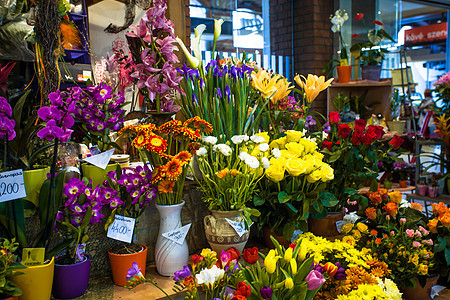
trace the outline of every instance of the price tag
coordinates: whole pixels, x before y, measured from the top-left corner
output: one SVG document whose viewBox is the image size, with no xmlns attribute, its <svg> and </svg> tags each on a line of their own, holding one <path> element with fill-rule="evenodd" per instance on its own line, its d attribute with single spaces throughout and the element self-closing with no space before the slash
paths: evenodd
<svg viewBox="0 0 450 300">
<path fill-rule="evenodd" d="M 113 154 L 115 150 L 116 149 L 112 149 L 102 153 L 92 156 L 86 158 L 83 160 L 98 167 L 104 170 L 106 168 L 110 161 L 111 157 Z"/>
<path fill-rule="evenodd" d="M 22 254 L 22 259 L 21 263 L 25 266 L 36 266 L 44 264 L 45 248 L 24 248 Z"/>
<path fill-rule="evenodd" d="M 162 236 L 180 245 L 182 245 L 184 241 L 191 226 L 191 224 L 188 224 L 184 226 L 175 230 L 167 232 L 162 234 Z"/>
<path fill-rule="evenodd" d="M 26 197 L 26 192 L 24 182 L 23 171 L 20 169 L 16 170 L 0 173 L 0 202 L 4 202 L 7 201 L 21 198 Z"/>
<path fill-rule="evenodd" d="M 233 228 L 239 236 L 240 237 L 246 233 L 247 231 L 245 228 L 245 222 L 243 221 L 240 222 L 228 219 L 229 218 L 225 218 L 226 220 Z"/>
<path fill-rule="evenodd" d="M 349 221 L 341 220 L 337 221 L 336 222 L 336 228 L 339 233 L 343 232 L 342 231 L 343 226 L 348 223 L 350 223 Z"/>
<path fill-rule="evenodd" d="M 117 215 L 115 215 L 115 220 L 112 225 L 108 226 L 107 237 L 121 241 L 129 243 L 131 243 L 133 235 L 134 228 L 135 226 L 135 219 L 133 218 Z"/>
</svg>

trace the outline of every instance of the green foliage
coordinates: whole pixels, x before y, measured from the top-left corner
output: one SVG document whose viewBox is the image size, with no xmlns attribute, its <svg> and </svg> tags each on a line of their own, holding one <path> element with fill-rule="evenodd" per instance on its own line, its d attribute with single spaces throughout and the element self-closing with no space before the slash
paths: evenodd
<svg viewBox="0 0 450 300">
<path fill-rule="evenodd" d="M 360 60 L 361 65 L 381 65 L 381 64 L 385 57 L 385 54 L 389 52 L 387 49 L 379 47 L 375 48 L 375 47 L 380 45 L 381 41 L 387 39 L 395 43 L 392 37 L 383 29 L 377 30 L 373 29 L 369 30 L 367 36 L 368 40 L 364 42 L 353 44 L 350 50 L 352 52 L 359 52 L 359 55 L 356 59 Z"/>
<path fill-rule="evenodd" d="M 0 254 L 0 293 L 10 296 L 21 296 L 22 292 L 18 286 L 9 279 L 13 276 L 22 274 L 24 273 L 16 270 L 26 268 L 20 264 L 16 262 L 18 257 L 14 253 L 17 249 L 19 245 L 14 238 L 10 241 L 2 238 L 0 241 L 0 247 L 1 251 Z"/>
</svg>

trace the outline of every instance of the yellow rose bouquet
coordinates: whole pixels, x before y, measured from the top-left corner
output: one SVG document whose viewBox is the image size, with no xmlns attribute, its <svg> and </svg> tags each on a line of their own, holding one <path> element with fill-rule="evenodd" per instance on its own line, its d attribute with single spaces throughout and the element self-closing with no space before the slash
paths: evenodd
<svg viewBox="0 0 450 300">
<path fill-rule="evenodd" d="M 326 197 L 321 197 L 319 202 L 319 195 L 325 190 L 326 182 L 334 178 L 333 169 L 326 163 L 322 161 L 323 155 L 318 150 L 315 139 L 304 137 L 302 132 L 289 130 L 284 132 L 286 136 L 270 141 L 271 154 L 269 158 L 270 165 L 265 171 L 265 178 L 260 184 L 260 192 L 254 196 L 253 203 L 262 213 L 259 221 L 260 225 L 269 225 L 274 232 L 287 238 L 291 237 L 295 227 L 306 230 L 306 222 L 311 208 L 321 211 L 324 207 L 336 205 L 333 201 L 328 201 Z"/>
</svg>

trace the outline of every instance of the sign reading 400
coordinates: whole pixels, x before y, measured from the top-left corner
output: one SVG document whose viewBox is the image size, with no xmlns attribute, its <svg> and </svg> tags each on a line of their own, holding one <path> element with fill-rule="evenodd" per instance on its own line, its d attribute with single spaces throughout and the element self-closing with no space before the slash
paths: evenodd
<svg viewBox="0 0 450 300">
<path fill-rule="evenodd" d="M 119 215 L 115 215 L 115 219 L 113 223 L 109 227 L 108 226 L 107 237 L 125 242 L 130 243 L 131 243 L 133 237 L 133 233 L 135 225 L 135 219 L 133 218 L 123 216 Z"/>
<path fill-rule="evenodd" d="M 0 173 L 0 202 L 4 202 L 7 201 L 21 198 L 26 197 L 26 192 L 24 182 L 23 172 L 20 168 L 19 170 L 14 170 L 6 172 Z"/>
</svg>

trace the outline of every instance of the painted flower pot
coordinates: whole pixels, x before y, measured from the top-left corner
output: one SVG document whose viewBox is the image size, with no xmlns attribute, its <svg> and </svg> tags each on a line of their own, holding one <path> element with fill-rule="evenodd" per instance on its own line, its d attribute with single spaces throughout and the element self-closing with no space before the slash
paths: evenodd
<svg viewBox="0 0 450 300">
<path fill-rule="evenodd" d="M 337 66 L 337 70 L 338 74 L 339 83 L 346 83 L 350 82 L 352 71 L 352 66 Z"/>
<path fill-rule="evenodd" d="M 155 205 L 159 213 L 160 217 L 159 231 L 155 248 L 155 258 L 157 270 L 160 275 L 167 276 L 173 276 L 175 272 L 183 269 L 183 266 L 188 264 L 189 256 L 189 249 L 185 238 L 181 245 L 163 236 L 163 234 L 173 231 L 182 227 L 181 218 L 181 210 L 185 203 L 184 200 L 182 203 L 174 205 Z"/>
<path fill-rule="evenodd" d="M 342 220 L 346 212 L 342 211 L 343 212 L 329 212 L 327 216 L 321 219 L 312 218 L 312 217 L 308 218 L 308 228 L 310 232 L 317 236 L 328 237 L 340 235 L 338 231 L 337 232 L 336 222 Z"/>
<path fill-rule="evenodd" d="M 82 262 L 76 263 L 77 264 L 65 265 L 55 264 L 55 269 L 54 273 L 52 293 L 55 298 L 68 299 L 75 298 L 80 296 L 84 294 L 87 288 L 89 279 L 90 269 L 90 259 L 88 256 L 87 259 Z"/>
<path fill-rule="evenodd" d="M 363 80 L 379 81 L 380 79 L 381 69 L 381 65 L 365 65 L 361 66 L 361 75 Z"/>
<path fill-rule="evenodd" d="M 207 240 L 213 251 L 220 254 L 222 250 L 226 250 L 231 247 L 235 247 L 241 252 L 242 252 L 249 238 L 249 231 L 247 231 L 240 236 L 238 234 L 226 219 L 228 219 L 237 222 L 244 222 L 244 217 L 240 211 L 222 211 L 210 210 L 211 214 L 204 217 L 204 222 L 205 232 Z"/>
<path fill-rule="evenodd" d="M 132 266 L 133 262 L 136 262 L 141 269 L 141 273 L 145 276 L 146 265 L 147 255 L 147 248 L 145 245 L 141 245 L 142 249 L 140 252 L 127 254 L 118 254 L 112 253 L 110 249 L 108 252 L 111 265 L 113 281 L 115 285 L 122 286 L 126 286 L 126 281 L 127 272 Z"/>
<path fill-rule="evenodd" d="M 96 166 L 87 164 L 83 164 L 82 166 L 83 176 L 89 179 L 92 179 L 92 187 L 94 188 L 99 184 L 103 183 L 109 171 L 116 171 L 118 164 L 109 164 L 104 170 Z"/>
<path fill-rule="evenodd" d="M 54 271 L 54 257 L 48 264 L 28 267 L 22 270 L 23 274 L 14 277 L 10 279 L 19 286 L 23 294 L 19 296 L 19 300 L 49 300 L 51 296 L 52 286 Z"/>
<path fill-rule="evenodd" d="M 436 187 L 428 186 L 428 193 L 430 197 L 434 198 L 438 196 L 439 187 L 437 185 Z"/>
<path fill-rule="evenodd" d="M 50 171 L 50 167 L 38 169 L 32 170 L 27 170 L 23 171 L 24 181 L 27 197 L 23 198 L 33 203 L 37 208 L 39 205 L 39 193 L 44 181 L 47 179 L 47 175 Z"/>
<path fill-rule="evenodd" d="M 404 299 L 409 300 L 427 300 L 432 298 L 430 296 L 431 292 L 431 288 L 435 285 L 436 285 L 439 278 L 439 274 L 435 276 L 427 279 L 426 283 L 424 287 L 421 286 L 418 279 L 416 277 L 416 288 L 405 288 L 400 291 L 404 294 L 403 295 Z"/>
<path fill-rule="evenodd" d="M 428 187 L 429 186 L 425 185 L 418 184 L 417 187 L 417 191 L 418 195 L 423 196 L 425 196 L 427 192 L 428 188 Z"/>
<path fill-rule="evenodd" d="M 399 187 L 402 188 L 407 188 L 408 186 L 408 180 L 399 180 Z"/>
</svg>

